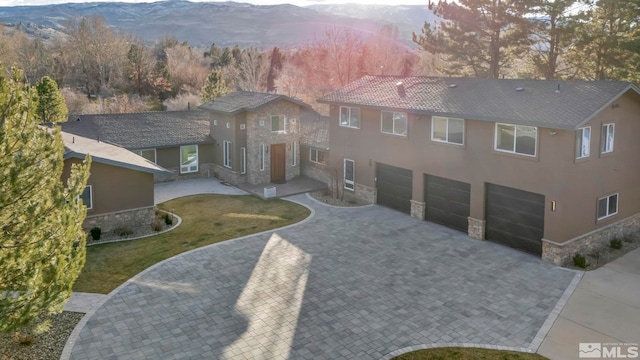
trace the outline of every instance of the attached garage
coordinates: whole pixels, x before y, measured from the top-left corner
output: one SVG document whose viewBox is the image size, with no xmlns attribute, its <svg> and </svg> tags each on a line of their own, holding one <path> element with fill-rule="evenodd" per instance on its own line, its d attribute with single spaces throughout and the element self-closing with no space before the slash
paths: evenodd
<svg viewBox="0 0 640 360">
<path fill-rule="evenodd" d="M 486 214 L 485 239 L 540 256 L 542 252 L 542 239 L 544 235 L 544 221 L 545 199 L 544 195 L 492 184 L 486 184 Z"/>
<path fill-rule="evenodd" d="M 411 213 L 411 203 L 413 187 L 413 173 L 411 170 L 378 163 L 377 162 L 376 170 L 377 203 L 406 213 Z"/>
<path fill-rule="evenodd" d="M 426 208 L 425 213 L 425 220 L 434 222 L 466 233 L 468 230 L 468 218 L 470 214 L 470 184 L 440 177 L 425 174 L 424 179 L 424 183 L 425 195 L 424 199 Z"/>
</svg>

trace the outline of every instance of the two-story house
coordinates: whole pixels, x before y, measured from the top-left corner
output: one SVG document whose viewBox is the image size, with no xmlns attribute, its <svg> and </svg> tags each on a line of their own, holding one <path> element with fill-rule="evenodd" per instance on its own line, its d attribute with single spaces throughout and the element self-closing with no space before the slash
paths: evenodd
<svg viewBox="0 0 640 360">
<path fill-rule="evenodd" d="M 466 232 L 472 237 L 496 242 L 535 254 L 559 264 L 576 252 L 585 250 L 640 227 L 640 167 L 637 159 L 640 154 L 640 142 L 633 137 L 640 133 L 640 91 L 631 83 L 608 81 L 560 81 L 374 76 L 367 76 L 320 99 L 321 103 L 330 104 L 329 126 L 332 167 L 341 169 L 344 189 L 358 197 L 408 213 L 415 218 L 427 220 Z"/>
</svg>

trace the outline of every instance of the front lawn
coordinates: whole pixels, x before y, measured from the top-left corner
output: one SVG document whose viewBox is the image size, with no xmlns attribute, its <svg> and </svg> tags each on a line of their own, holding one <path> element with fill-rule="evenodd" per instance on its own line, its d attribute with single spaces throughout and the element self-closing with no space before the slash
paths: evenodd
<svg viewBox="0 0 640 360">
<path fill-rule="evenodd" d="M 205 195 L 196 195 L 172 200 L 158 205 L 160 209 L 168 211 L 172 209 L 184 221 L 179 227 L 170 232 L 148 238 L 124 242 L 99 245 L 88 247 L 85 266 L 72 290 L 79 292 L 108 293 L 139 272 L 156 263 L 180 253 L 196 248 L 226 240 L 277 228 L 298 222 L 309 216 L 310 212 L 307 208 L 289 201 L 279 200 L 264 201 L 251 196 Z"/>
<path fill-rule="evenodd" d="M 435 348 L 415 351 L 395 357 L 391 360 L 549 360 L 539 355 L 526 353 L 488 349 L 474 348 L 446 347 L 448 348 Z"/>
</svg>

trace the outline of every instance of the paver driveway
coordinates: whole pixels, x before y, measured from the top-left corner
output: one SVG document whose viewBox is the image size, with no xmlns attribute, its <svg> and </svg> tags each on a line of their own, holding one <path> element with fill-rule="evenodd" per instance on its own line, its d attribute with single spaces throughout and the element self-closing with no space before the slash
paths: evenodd
<svg viewBox="0 0 640 360">
<path fill-rule="evenodd" d="M 291 198 L 315 209 L 314 215 L 306 222 L 272 232 L 255 235 L 198 249 L 165 261 L 140 274 L 118 289 L 89 318 L 72 348 L 72 359 L 122 358 L 131 359 L 153 358 L 170 359 L 380 359 L 399 349 L 429 343 L 474 343 L 536 350 L 574 283 L 575 273 L 543 263 L 538 258 L 495 244 L 470 239 L 464 234 L 378 206 L 359 208 L 338 208 L 323 206 L 303 194 Z"/>
</svg>

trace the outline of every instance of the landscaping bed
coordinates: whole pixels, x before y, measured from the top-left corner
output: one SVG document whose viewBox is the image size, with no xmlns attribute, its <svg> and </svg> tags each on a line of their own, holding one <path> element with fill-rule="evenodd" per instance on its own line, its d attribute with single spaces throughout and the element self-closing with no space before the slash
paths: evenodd
<svg viewBox="0 0 640 360">
<path fill-rule="evenodd" d="M 323 190 L 309 193 L 311 197 L 323 203 L 334 206 L 351 207 L 364 206 L 369 204 L 361 200 L 347 194 L 343 196 L 335 196 L 334 193 L 329 190 Z"/>
<path fill-rule="evenodd" d="M 458 347 L 448 347 L 444 348 L 436 348 L 420 350 L 404 354 L 393 358 L 392 360 L 543 360 L 548 359 L 539 355 L 535 354 L 490 349 Z"/>
<path fill-rule="evenodd" d="M 577 254 L 584 258 L 584 260 L 574 257 L 566 266 L 566 267 L 579 270 L 593 270 L 605 265 L 628 253 L 640 247 L 640 234 L 636 233 L 617 239 L 615 239 L 606 246 L 591 250 L 588 252 Z"/>
</svg>

